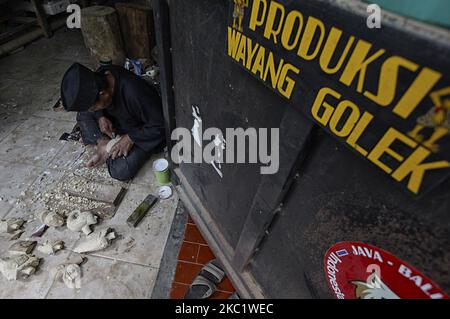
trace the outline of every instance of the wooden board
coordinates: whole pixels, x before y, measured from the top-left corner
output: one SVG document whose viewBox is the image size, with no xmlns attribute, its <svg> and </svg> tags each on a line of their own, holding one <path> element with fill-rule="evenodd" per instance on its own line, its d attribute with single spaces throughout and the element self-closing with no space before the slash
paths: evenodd
<svg viewBox="0 0 450 319">
<path fill-rule="evenodd" d="M 151 58 L 151 51 L 155 44 L 154 35 L 153 13 L 151 8 L 146 6 L 126 3 L 119 3 L 115 5 L 119 17 L 119 21 L 123 40 L 126 53 L 129 58 Z"/>
<path fill-rule="evenodd" d="M 116 206 L 120 203 L 126 191 L 126 189 L 122 187 L 114 185 L 108 185 L 79 178 L 79 184 L 73 183 L 66 183 L 63 188 L 63 191 L 73 196 L 83 197 L 92 200 L 107 203 Z"/>
<path fill-rule="evenodd" d="M 1 33 L 0 34 L 0 44 L 2 44 L 12 40 L 15 36 L 16 37 L 25 31 L 31 28 L 35 23 L 33 21 L 32 23 L 28 23 L 19 25 L 5 32 Z"/>
</svg>

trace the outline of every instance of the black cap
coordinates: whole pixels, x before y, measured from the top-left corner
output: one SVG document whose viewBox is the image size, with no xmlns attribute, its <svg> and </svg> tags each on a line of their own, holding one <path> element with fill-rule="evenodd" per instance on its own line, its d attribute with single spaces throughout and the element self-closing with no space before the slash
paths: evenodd
<svg viewBox="0 0 450 319">
<path fill-rule="evenodd" d="M 87 111 L 96 101 L 98 94 L 98 86 L 95 79 L 95 73 L 86 67 L 78 63 L 74 63 L 64 74 L 61 84 L 61 96 L 63 105 L 66 111 L 75 111 L 80 112 Z"/>
</svg>

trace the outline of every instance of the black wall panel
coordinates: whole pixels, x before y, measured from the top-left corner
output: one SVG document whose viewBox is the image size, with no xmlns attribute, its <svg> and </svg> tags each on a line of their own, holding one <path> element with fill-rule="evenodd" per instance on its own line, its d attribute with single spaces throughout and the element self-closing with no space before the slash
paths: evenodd
<svg viewBox="0 0 450 319">
<path fill-rule="evenodd" d="M 385 173 L 338 141 L 320 127 L 315 126 L 311 139 L 305 147 L 306 158 L 297 171 L 298 175 L 283 204 L 247 269 L 267 297 L 280 298 L 333 298 L 332 292 L 327 285 L 324 269 L 324 255 L 333 244 L 343 241 L 363 242 L 386 250 L 415 267 L 445 290 L 450 290 L 450 179 L 418 198 L 411 195 Z M 304 94 L 290 103 L 254 78 L 227 55 L 227 30 L 230 0 L 176 0 L 170 2 L 171 35 L 175 100 L 176 126 L 191 129 L 193 125 L 192 105 L 199 107 L 204 128 L 217 127 L 224 132 L 226 127 L 259 128 L 279 127 L 288 107 L 303 112 L 302 106 L 311 104 L 316 94 L 309 79 L 328 80 L 314 68 L 305 67 L 301 74 L 306 78 L 297 85 Z M 255 199 L 259 186 L 264 185 L 258 164 L 222 164 L 223 179 L 218 175 L 210 163 L 180 165 L 181 170 L 230 245 L 235 248 L 245 230 L 244 226 Z M 448 57 L 440 56 L 432 61 L 428 57 L 433 55 L 433 48 L 423 46 L 424 37 L 406 39 L 412 45 L 422 45 L 424 50 L 411 53 L 421 62 L 437 69 L 448 61 Z M 394 38 L 403 35 L 399 29 L 383 37 L 373 30 L 373 43 L 389 48 Z M 317 17 L 335 23 L 340 20 L 331 13 L 335 2 L 331 1 Z M 411 50 L 407 47 L 398 45 L 394 52 L 408 57 Z M 347 12 L 342 14 L 348 21 L 347 29 L 351 25 L 354 14 Z M 313 9 L 320 11 L 322 2 L 309 0 Z M 339 84 L 346 97 L 352 95 L 352 90 Z M 351 96 L 360 104 L 364 106 L 364 98 Z M 330 83 L 336 82 L 336 78 L 329 77 Z M 374 79 L 369 79 L 370 85 L 375 85 Z M 367 31 L 366 35 L 369 39 L 372 31 Z M 306 133 L 311 128 L 301 127 Z M 247 235 L 251 237 L 255 235 L 249 231 Z"/>
<path fill-rule="evenodd" d="M 331 298 L 332 294 L 325 280 L 324 259 L 325 253 L 333 244 L 343 241 L 357 241 L 364 242 L 388 251 L 412 265 L 433 280 L 444 290 L 450 290 L 450 214 L 449 181 L 420 200 L 414 200 L 381 173 L 372 169 L 370 164 L 355 156 L 352 152 L 321 131 L 315 138 L 314 146 L 299 173 L 301 177 L 297 181 L 285 203 L 283 211 L 273 225 L 252 265 L 252 271 L 258 282 L 262 284 L 269 296 L 279 298 Z"/>
<path fill-rule="evenodd" d="M 211 127 L 219 127 L 225 134 L 225 128 L 272 127 L 279 127 L 286 105 L 276 94 L 266 89 L 263 84 L 257 83 L 250 75 L 246 74 L 226 56 L 226 52 L 228 1 L 218 0 L 192 0 L 188 1 L 176 1 L 171 4 L 172 47 L 177 127 L 191 128 L 193 124 L 192 105 L 198 106 L 200 110 L 204 129 Z M 231 245 L 235 246 L 249 210 L 260 179 L 259 164 L 222 164 L 223 179 L 219 176 L 210 164 L 182 164 L 181 169 L 188 178 L 205 205 L 217 221 Z"/>
</svg>

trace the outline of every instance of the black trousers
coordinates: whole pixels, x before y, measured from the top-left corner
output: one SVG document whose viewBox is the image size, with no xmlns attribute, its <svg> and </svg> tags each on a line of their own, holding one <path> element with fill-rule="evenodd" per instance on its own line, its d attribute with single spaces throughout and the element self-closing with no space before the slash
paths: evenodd
<svg viewBox="0 0 450 319">
<path fill-rule="evenodd" d="M 127 181 L 133 178 L 139 170 L 147 161 L 151 156 L 152 153 L 147 152 L 143 150 L 136 145 L 134 145 L 127 157 L 119 157 L 114 160 L 109 157 L 106 162 L 110 176 L 115 179 L 122 181 Z M 84 145 L 95 145 L 98 139 L 106 137 L 100 130 L 97 120 L 93 112 L 77 112 L 77 121 L 80 127 Z"/>
</svg>

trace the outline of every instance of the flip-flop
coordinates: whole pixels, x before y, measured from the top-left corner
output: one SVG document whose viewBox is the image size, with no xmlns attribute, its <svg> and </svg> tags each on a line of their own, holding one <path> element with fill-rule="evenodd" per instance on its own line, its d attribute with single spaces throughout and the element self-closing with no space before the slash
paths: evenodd
<svg viewBox="0 0 450 319">
<path fill-rule="evenodd" d="M 187 299 L 205 299 L 211 296 L 216 290 L 217 286 L 224 278 L 225 274 L 217 260 L 211 260 L 208 264 L 204 265 L 202 269 L 193 282 L 184 298 Z"/>
</svg>

